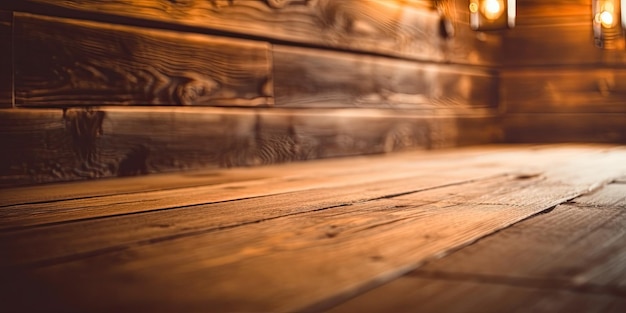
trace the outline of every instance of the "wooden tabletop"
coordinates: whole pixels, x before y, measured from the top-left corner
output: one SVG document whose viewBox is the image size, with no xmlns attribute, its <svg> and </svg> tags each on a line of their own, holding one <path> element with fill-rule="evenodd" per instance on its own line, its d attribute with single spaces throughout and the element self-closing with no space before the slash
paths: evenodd
<svg viewBox="0 0 626 313">
<path fill-rule="evenodd" d="M 485 146 L 334 159 L 260 167 L 189 172 L 6 189 L 0 189 L 0 312 L 290 312 L 301 311 L 362 312 L 502 312 L 521 311 L 544 312 L 623 312 L 626 308 L 626 148 L 622 146 L 561 144 L 540 146 L 522 145 Z"/>
</svg>

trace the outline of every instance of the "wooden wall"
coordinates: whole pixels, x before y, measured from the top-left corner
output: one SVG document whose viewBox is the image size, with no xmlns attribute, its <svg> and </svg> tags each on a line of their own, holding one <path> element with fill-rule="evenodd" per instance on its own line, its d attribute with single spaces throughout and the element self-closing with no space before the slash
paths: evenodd
<svg viewBox="0 0 626 313">
<path fill-rule="evenodd" d="M 1 49 L 3 63 L 0 73 L 0 143 L 10 151 L 0 159 L 0 185 L 10 185 L 141 174 L 221 166 L 245 166 L 421 148 L 426 149 L 497 141 L 501 135 L 496 123 L 499 53 L 503 43 L 501 33 L 476 33 L 469 30 L 466 1 L 459 0 L 197 0 L 181 1 L 159 0 L 24 0 L 0 3 L 0 40 L 13 48 Z M 444 12 L 455 33 L 446 32 L 439 12 Z"/>
<path fill-rule="evenodd" d="M 591 23 L 591 0 L 566 0 L 554 1 L 532 0 L 518 0 L 517 26 L 504 34 L 503 50 L 505 57 L 500 75 L 500 105 L 502 109 L 506 140 L 514 142 L 551 142 L 574 141 L 610 142 L 626 142 L 626 51 L 604 50 L 594 47 Z"/>
</svg>

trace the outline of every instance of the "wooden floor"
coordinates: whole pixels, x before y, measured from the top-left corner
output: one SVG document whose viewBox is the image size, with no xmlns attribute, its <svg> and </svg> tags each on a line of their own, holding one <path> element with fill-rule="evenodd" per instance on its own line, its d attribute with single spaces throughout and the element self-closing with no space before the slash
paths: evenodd
<svg viewBox="0 0 626 313">
<path fill-rule="evenodd" d="M 265 167 L 205 171 L 0 190 L 0 311 L 13 312 L 397 312 L 624 312 L 626 308 L 626 146 L 574 145 L 524 146 L 488 146 L 317 161 Z"/>
</svg>

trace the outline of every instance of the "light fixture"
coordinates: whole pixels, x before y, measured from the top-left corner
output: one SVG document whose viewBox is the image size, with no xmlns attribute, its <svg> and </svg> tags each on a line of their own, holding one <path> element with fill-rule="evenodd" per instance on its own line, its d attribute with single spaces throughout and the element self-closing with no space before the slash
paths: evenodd
<svg viewBox="0 0 626 313">
<path fill-rule="evenodd" d="M 508 28 L 512 28 L 515 26 L 516 8 L 516 0 L 470 0 L 469 6 L 470 18 L 470 27 L 474 30 L 494 30 Z"/>
<path fill-rule="evenodd" d="M 624 49 L 626 45 L 624 38 L 624 33 L 626 18 L 624 18 L 624 12 L 622 12 L 621 7 L 624 7 L 625 0 L 592 0 L 594 42 L 597 47 L 607 49 Z"/>
</svg>

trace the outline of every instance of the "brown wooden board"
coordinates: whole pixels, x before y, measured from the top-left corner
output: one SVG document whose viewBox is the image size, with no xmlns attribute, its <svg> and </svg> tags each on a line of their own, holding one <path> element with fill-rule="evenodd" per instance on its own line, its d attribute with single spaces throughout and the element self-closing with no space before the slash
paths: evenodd
<svg viewBox="0 0 626 313">
<path fill-rule="evenodd" d="M 465 112 L 474 108 L 495 107 L 497 103 L 497 82 L 494 74 L 486 70 L 459 66 L 428 64 L 377 57 L 282 46 L 273 46 L 275 70 L 274 74 L 276 106 L 283 107 L 366 107 L 420 109 L 426 112 L 442 110 Z"/>
<path fill-rule="evenodd" d="M 482 131 L 471 130 L 467 133 L 458 128 L 466 117 L 426 115 L 380 110 L 257 110 L 218 108 L 102 107 L 103 108 L 55 110 L 24 109 L 0 111 L 0 144 L 11 152 L 0 155 L 0 185 L 4 186 L 95 178 L 138 175 L 178 170 L 259 165 L 320 158 L 377 153 L 414 149 L 453 147 L 461 143 L 472 142 L 489 143 L 499 134 L 492 127 Z M 493 117 L 474 115 L 467 118 L 485 123 L 469 123 L 470 127 L 481 127 L 493 121 Z"/>
<path fill-rule="evenodd" d="M 435 261 L 416 271 L 415 275 L 431 274 L 445 277 L 462 276 L 471 277 L 475 280 L 504 281 L 508 279 L 528 285 L 540 287 L 566 288 L 577 290 L 626 296 L 625 241 L 626 216 L 623 211 L 626 206 L 626 186 L 622 184 L 611 184 L 589 195 L 578 198 L 570 203 L 558 206 L 551 212 L 531 218 L 442 259 Z"/>
<path fill-rule="evenodd" d="M 388 284 L 372 290 L 340 304 L 325 312 L 333 313 L 348 312 L 479 312 L 489 313 L 510 312 L 540 312 L 544 313 L 561 312 L 618 313 L 626 309 L 626 299 L 609 294 L 583 293 L 560 289 L 539 288 L 521 285 L 516 282 L 501 281 L 496 283 L 452 277 L 451 278 L 421 277 L 408 276 L 396 280 Z"/>
<path fill-rule="evenodd" d="M 502 65 L 511 67 L 584 64 L 591 65 L 605 64 L 612 65 L 622 65 L 626 63 L 626 57 L 620 50 L 604 50 L 595 47 L 592 26 L 592 16 L 590 2 L 572 2 L 563 4 L 550 2 L 545 2 L 540 6 L 536 2 L 525 5 L 523 1 L 518 1 L 519 11 L 517 17 L 518 25 L 514 29 L 504 32 Z"/>
<path fill-rule="evenodd" d="M 439 7 L 454 28 L 454 37 L 447 39 L 442 35 L 441 19 L 433 1 L 375 0 L 222 0 L 201 1 L 139 0 L 130 2 L 121 0 L 27 0 L 20 3 L 20 10 L 46 14 L 57 11 L 61 14 L 85 18 L 94 18 L 115 21 L 125 16 L 125 23 L 158 22 L 157 27 L 191 26 L 202 31 L 225 31 L 240 36 L 252 36 L 266 40 L 362 51 L 424 60 L 441 61 L 469 64 L 494 64 L 493 58 L 501 43 L 500 34 L 484 34 L 478 38 L 469 28 L 467 20 L 467 1 L 459 0 L 441 1 Z"/>
<path fill-rule="evenodd" d="M 0 108 L 9 108 L 13 106 L 13 76 L 12 65 L 13 55 L 12 36 L 13 12 L 0 10 L 0 87 Z"/>
<path fill-rule="evenodd" d="M 622 113 L 549 113 L 523 114 L 507 114 L 502 119 L 502 125 L 504 133 L 505 142 L 517 143 L 521 142 L 530 143 L 567 142 L 606 142 L 621 143 L 626 142 L 626 114 Z"/>
<path fill-rule="evenodd" d="M 583 67 L 570 66 L 572 67 L 546 69 L 538 68 L 522 70 L 506 70 L 500 73 L 500 105 L 505 112 L 513 114 L 518 113 L 626 113 L 624 102 L 626 98 L 626 69 L 619 68 Z"/>
<path fill-rule="evenodd" d="M 48 17 L 19 13 L 15 13 L 15 76 L 16 106 L 160 105 L 230 105 L 245 106 L 268 105 L 272 103 L 271 58 L 268 45 L 262 42 L 255 42 L 186 33 Z"/>
<path fill-rule="evenodd" d="M 485 184 L 479 179 L 450 193 L 467 191 L 487 197 L 476 202 L 452 203 L 446 201 L 447 192 L 439 193 L 441 202 L 435 203 L 389 196 L 374 200 L 329 207 L 323 206 L 313 210 L 229 226 L 211 231 L 178 236 L 186 223 L 202 225 L 201 219 L 212 220 L 210 212 L 194 217 L 181 213 L 181 219 L 170 237 L 142 241 L 139 233 L 136 243 L 83 255 L 21 274 L 22 268 L 11 270 L 28 288 L 30 284 L 44 289 L 54 285 L 53 298 L 61 302 L 47 309 L 69 309 L 95 311 L 167 310 L 202 311 L 292 311 L 314 307 L 352 295 L 394 278 L 430 259 L 441 256 L 547 209 L 556 201 L 563 201 L 625 174 L 624 149 L 598 149 L 593 153 L 572 156 L 565 163 L 557 149 L 550 159 L 550 151 L 530 150 L 515 157 L 503 158 L 502 154 L 478 158 L 488 163 L 498 159 L 514 173 L 531 163 L 544 168 L 542 175 L 525 174 L 502 180 L 503 190 L 494 182 Z M 448 161 L 449 170 L 435 170 L 439 176 L 458 175 L 472 177 L 485 168 L 468 166 L 469 172 L 462 174 L 464 158 L 459 156 L 456 163 Z M 238 214 L 224 214 L 225 218 L 239 218 L 255 207 L 254 201 L 237 208 L 237 200 L 231 204 Z M 526 188 L 531 181 L 535 182 L 535 197 L 546 202 L 528 201 L 529 196 L 510 186 Z M 112 243 L 131 232 L 119 230 L 123 223 L 121 219 L 109 237 Z M 281 201 L 274 200 L 256 208 L 270 212 L 281 208 Z M 289 203 L 309 201 L 310 194 L 288 195 Z M 154 228 L 168 228 L 167 219 L 147 221 Z M 87 228 L 95 232 L 108 230 L 107 223 Z M 74 236 L 63 245 L 69 247 L 84 237 Z M 337 199 L 357 193 L 353 190 L 344 195 L 337 195 Z M 143 223 L 129 221 L 129 228 Z M 17 298 L 10 301 L 8 305 L 21 303 Z M 107 237 L 97 235 L 93 237 L 106 241 Z M 140 233 L 151 227 L 137 228 Z M 545 156 L 552 162 L 540 162 Z M 324 202 L 324 193 L 317 193 Z M 401 167 L 391 171 L 403 171 Z"/>
</svg>

